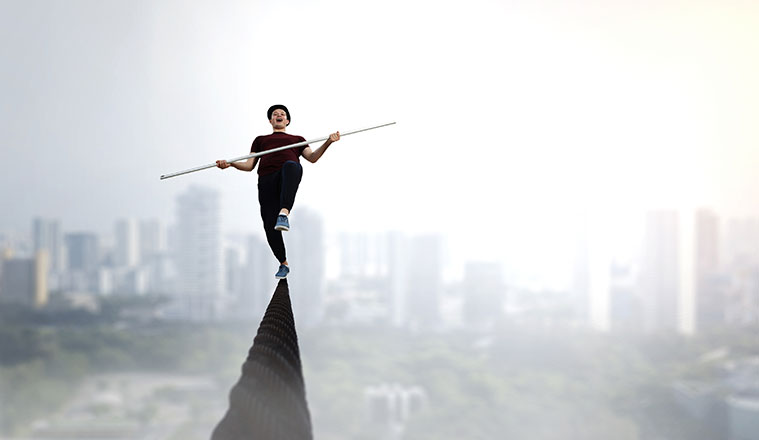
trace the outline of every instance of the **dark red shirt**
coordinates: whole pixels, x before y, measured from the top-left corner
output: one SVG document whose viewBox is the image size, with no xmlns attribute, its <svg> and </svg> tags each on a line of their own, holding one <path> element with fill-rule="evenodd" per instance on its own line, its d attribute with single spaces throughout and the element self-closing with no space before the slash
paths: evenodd
<svg viewBox="0 0 759 440">
<path fill-rule="evenodd" d="M 306 146 L 304 146 L 287 149 L 259 157 L 258 172 L 259 176 L 266 175 L 279 171 L 286 161 L 291 160 L 299 163 L 299 158 Z M 266 151 L 272 149 L 305 141 L 303 137 L 280 132 L 275 132 L 269 135 L 255 137 L 251 147 L 251 153 L 256 153 Z"/>
</svg>

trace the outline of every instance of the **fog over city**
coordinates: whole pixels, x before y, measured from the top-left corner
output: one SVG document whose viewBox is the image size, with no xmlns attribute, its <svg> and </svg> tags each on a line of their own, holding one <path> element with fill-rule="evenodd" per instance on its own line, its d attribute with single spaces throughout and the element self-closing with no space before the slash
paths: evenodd
<svg viewBox="0 0 759 440">
<path fill-rule="evenodd" d="M 193 182 L 221 189 L 225 229 L 248 231 L 258 229 L 254 175 L 212 170 L 159 182 L 161 174 L 247 153 L 253 137 L 270 132 L 264 113 L 271 103 L 286 103 L 294 116 L 288 131 L 312 139 L 332 132 L 397 120 L 396 126 L 342 140 L 318 164 L 305 166 L 304 184 L 296 202 L 322 211 L 331 230 L 406 230 L 443 232 L 471 258 L 501 258 L 510 250 L 526 251 L 546 230 L 565 236 L 565 218 L 591 210 L 641 216 L 646 209 L 711 207 L 732 216 L 754 215 L 759 178 L 753 171 L 756 157 L 759 60 L 756 55 L 756 6 L 745 2 L 610 2 L 602 7 L 590 1 L 564 5 L 553 2 L 384 2 L 379 4 L 288 2 L 3 2 L 2 136 L 1 160 L 7 165 L 0 185 L 4 229 L 25 230 L 32 215 L 62 218 L 71 229 L 105 230 L 114 217 L 172 217 L 172 198 Z M 488 230 L 487 240 L 471 238 L 478 228 Z"/>
<path fill-rule="evenodd" d="M 191 1 L 0 0 L 0 287 L 0 440 L 95 434 L 77 430 L 90 424 L 122 438 L 207 438 L 227 406 L 226 400 L 276 285 L 277 264 L 263 236 L 255 173 L 209 169 L 165 180 L 160 175 L 247 154 L 255 137 L 272 132 L 265 114 L 271 104 L 285 104 L 292 115 L 286 132 L 309 139 L 395 121 L 394 125 L 341 138 L 315 165 L 302 159 L 304 173 L 285 239 L 293 272 L 288 279 L 316 439 L 550 438 L 696 439 L 752 439 L 759 402 L 759 345 L 754 342 L 759 320 L 759 4 L 743 1 L 395 1 Z M 574 420 L 598 413 L 598 425 L 584 428 Z"/>
</svg>

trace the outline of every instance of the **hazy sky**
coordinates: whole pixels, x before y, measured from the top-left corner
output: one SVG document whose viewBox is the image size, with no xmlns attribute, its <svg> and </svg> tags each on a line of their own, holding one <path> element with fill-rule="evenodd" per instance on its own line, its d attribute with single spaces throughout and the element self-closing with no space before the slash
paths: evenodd
<svg viewBox="0 0 759 440">
<path fill-rule="evenodd" d="M 271 132 L 264 112 L 273 103 L 286 103 L 293 117 L 288 132 L 310 138 L 392 121 L 398 125 L 343 138 L 315 165 L 307 163 L 296 205 L 319 209 L 329 230 L 370 230 L 439 231 L 473 258 L 502 258 L 505 252 L 530 251 L 539 259 L 553 240 L 571 241 L 567 226 L 578 213 L 612 211 L 612 218 L 628 220 L 646 208 L 710 206 L 727 215 L 759 215 L 759 123 L 759 5 L 752 1 L 558 1 L 338 1 L 22 1 L 0 0 L 0 230 L 25 230 L 34 215 L 62 218 L 65 229 L 110 230 L 118 217 L 158 217 L 173 221 L 175 195 L 193 183 L 219 188 L 227 230 L 259 231 L 255 174 L 212 169 L 160 182 L 159 175 L 247 153 L 253 137 Z"/>
</svg>

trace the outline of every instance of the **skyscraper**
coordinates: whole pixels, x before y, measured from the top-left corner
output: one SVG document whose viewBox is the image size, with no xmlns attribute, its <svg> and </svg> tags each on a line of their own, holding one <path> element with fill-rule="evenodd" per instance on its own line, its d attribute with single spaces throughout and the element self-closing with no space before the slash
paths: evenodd
<svg viewBox="0 0 759 440">
<path fill-rule="evenodd" d="M 241 274 L 242 260 L 242 251 L 240 247 L 236 246 L 226 246 L 224 250 L 225 285 L 227 292 L 233 296 L 238 295 L 242 287 L 242 278 Z"/>
<path fill-rule="evenodd" d="M 115 239 L 114 262 L 117 267 L 127 267 L 132 268 L 138 265 L 140 255 L 138 229 L 136 221 L 130 218 L 118 220 L 115 225 Z"/>
<path fill-rule="evenodd" d="M 168 255 L 167 248 L 167 234 L 165 226 L 160 220 L 154 219 L 140 221 L 138 226 L 139 246 L 139 262 L 146 272 L 146 290 L 150 292 L 164 292 L 171 291 L 169 285 L 171 266 L 171 260 Z"/>
<path fill-rule="evenodd" d="M 470 262 L 465 265 L 463 282 L 464 308 L 464 316 L 468 324 L 482 328 L 491 326 L 503 315 L 504 293 L 504 284 L 500 264 L 492 262 Z"/>
<path fill-rule="evenodd" d="M 759 324 L 759 218 L 745 218 L 743 219 L 730 219 L 727 225 L 724 243 L 724 252 L 723 265 L 729 272 L 731 276 L 730 286 L 726 295 L 726 312 L 725 321 L 736 326 L 754 326 Z"/>
<path fill-rule="evenodd" d="M 612 258 L 609 247 L 610 235 L 609 225 L 611 221 L 605 211 L 592 210 L 587 213 L 579 220 L 575 237 L 573 269 L 570 302 L 573 320 L 578 324 L 600 331 L 608 331 L 611 326 L 611 307 L 610 303 Z"/>
<path fill-rule="evenodd" d="M 270 298 L 272 287 L 275 281 L 272 271 L 275 265 L 276 261 L 265 240 L 259 236 L 249 235 L 246 241 L 246 261 L 242 270 L 242 283 L 239 295 L 240 315 L 259 318 L 263 315 Z"/>
<path fill-rule="evenodd" d="M 590 262 L 591 258 L 589 222 L 587 214 L 580 221 L 575 235 L 572 278 L 569 295 L 570 299 L 570 305 L 572 312 L 572 319 L 583 325 L 589 325 L 591 305 L 590 307 L 591 271 Z"/>
<path fill-rule="evenodd" d="M 99 290 L 98 285 L 97 272 L 100 256 L 98 238 L 94 233 L 86 232 L 79 232 L 77 233 L 69 233 L 64 236 L 66 247 L 66 258 L 68 269 L 63 286 L 64 290 L 83 292 L 94 292 Z"/>
<path fill-rule="evenodd" d="M 344 232 L 339 235 L 340 259 L 340 272 L 341 278 L 349 277 L 354 278 L 379 277 L 386 275 L 388 268 L 388 263 L 387 258 L 388 254 L 386 234 L 372 234 L 364 232 L 360 233 L 348 233 Z"/>
<path fill-rule="evenodd" d="M 70 233 L 65 235 L 68 268 L 72 271 L 93 271 L 97 268 L 99 256 L 98 243 L 98 238 L 94 233 L 84 232 Z"/>
<path fill-rule="evenodd" d="M 641 300 L 643 319 L 643 326 L 646 331 L 668 330 L 689 333 L 694 331 L 693 307 L 695 284 L 695 264 L 694 251 L 695 235 L 693 218 L 689 216 L 681 225 L 679 213 L 673 210 L 651 211 L 647 215 L 640 273 Z"/>
<path fill-rule="evenodd" d="M 412 326 L 427 327 L 436 327 L 440 322 L 440 298 L 442 287 L 442 263 L 443 243 L 441 235 L 423 235 L 411 238 L 409 243 L 408 264 L 413 265 L 413 271 L 409 271 L 407 279 L 408 291 L 406 297 L 407 322 Z"/>
<path fill-rule="evenodd" d="M 59 273 L 63 271 L 65 266 L 64 244 L 60 221 L 56 219 L 46 219 L 37 217 L 33 221 L 33 251 L 37 252 L 44 249 L 48 251 L 51 272 Z"/>
<path fill-rule="evenodd" d="M 167 236 L 165 227 L 160 220 L 154 219 L 140 221 L 138 233 L 139 241 L 139 249 L 140 261 L 143 262 L 157 255 L 165 252 L 167 247 Z"/>
<path fill-rule="evenodd" d="M 221 225 L 219 195 L 218 191 L 206 187 L 192 186 L 177 197 L 177 238 L 176 247 L 173 251 L 176 263 L 178 280 L 177 287 L 178 313 L 180 317 L 196 320 L 216 319 L 224 289 L 225 274 L 223 266 L 223 246 L 221 238 Z"/>
<path fill-rule="evenodd" d="M 15 258 L 0 260 L 2 266 L 2 278 L 0 278 L 0 301 L 18 303 L 36 307 L 44 307 L 48 301 L 48 288 L 47 284 L 49 259 L 47 249 L 40 249 L 33 258 Z"/>
<path fill-rule="evenodd" d="M 387 266 L 389 293 L 389 301 L 390 322 L 395 327 L 403 327 L 408 321 L 408 301 L 407 301 L 409 285 L 408 281 L 409 269 L 408 242 L 401 232 L 394 231 L 387 234 Z"/>
<path fill-rule="evenodd" d="M 326 252 L 323 223 L 322 219 L 318 213 L 308 208 L 300 207 L 293 211 L 292 220 L 292 230 L 284 234 L 287 247 L 287 258 L 292 270 L 288 278 L 295 316 L 298 322 L 307 325 L 317 325 L 321 320 L 323 315 L 325 280 L 325 264 Z M 276 263 L 272 257 L 271 262 Z"/>
<path fill-rule="evenodd" d="M 725 297 L 726 286 L 719 274 L 719 219 L 715 213 L 706 209 L 701 209 L 696 212 L 695 225 L 695 269 L 696 329 L 703 329 L 708 327 L 719 326 L 723 324 L 726 310 Z"/>
<path fill-rule="evenodd" d="M 367 233 L 360 234 L 344 232 L 339 234 L 338 241 L 340 252 L 340 274 L 341 278 L 349 277 L 354 278 L 364 276 L 367 267 L 366 256 Z"/>
</svg>

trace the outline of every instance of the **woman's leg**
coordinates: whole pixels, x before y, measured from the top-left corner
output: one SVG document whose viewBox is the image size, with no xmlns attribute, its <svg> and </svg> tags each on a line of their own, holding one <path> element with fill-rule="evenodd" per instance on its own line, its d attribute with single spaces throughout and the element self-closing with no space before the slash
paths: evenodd
<svg viewBox="0 0 759 440">
<path fill-rule="evenodd" d="M 274 229 L 280 208 L 281 179 L 280 174 L 279 172 L 259 177 L 258 186 L 258 194 L 260 206 L 261 216 L 268 244 L 277 259 L 281 264 L 286 262 L 286 252 L 283 239 L 281 232 Z"/>
<path fill-rule="evenodd" d="M 288 161 L 287 160 L 280 171 L 281 175 L 281 188 L 279 205 L 280 211 L 278 212 L 282 214 L 282 210 L 286 210 L 285 215 L 289 215 L 289 213 L 292 209 L 297 191 L 302 178 L 303 170 L 302 166 L 298 163 L 293 161 Z"/>
</svg>

